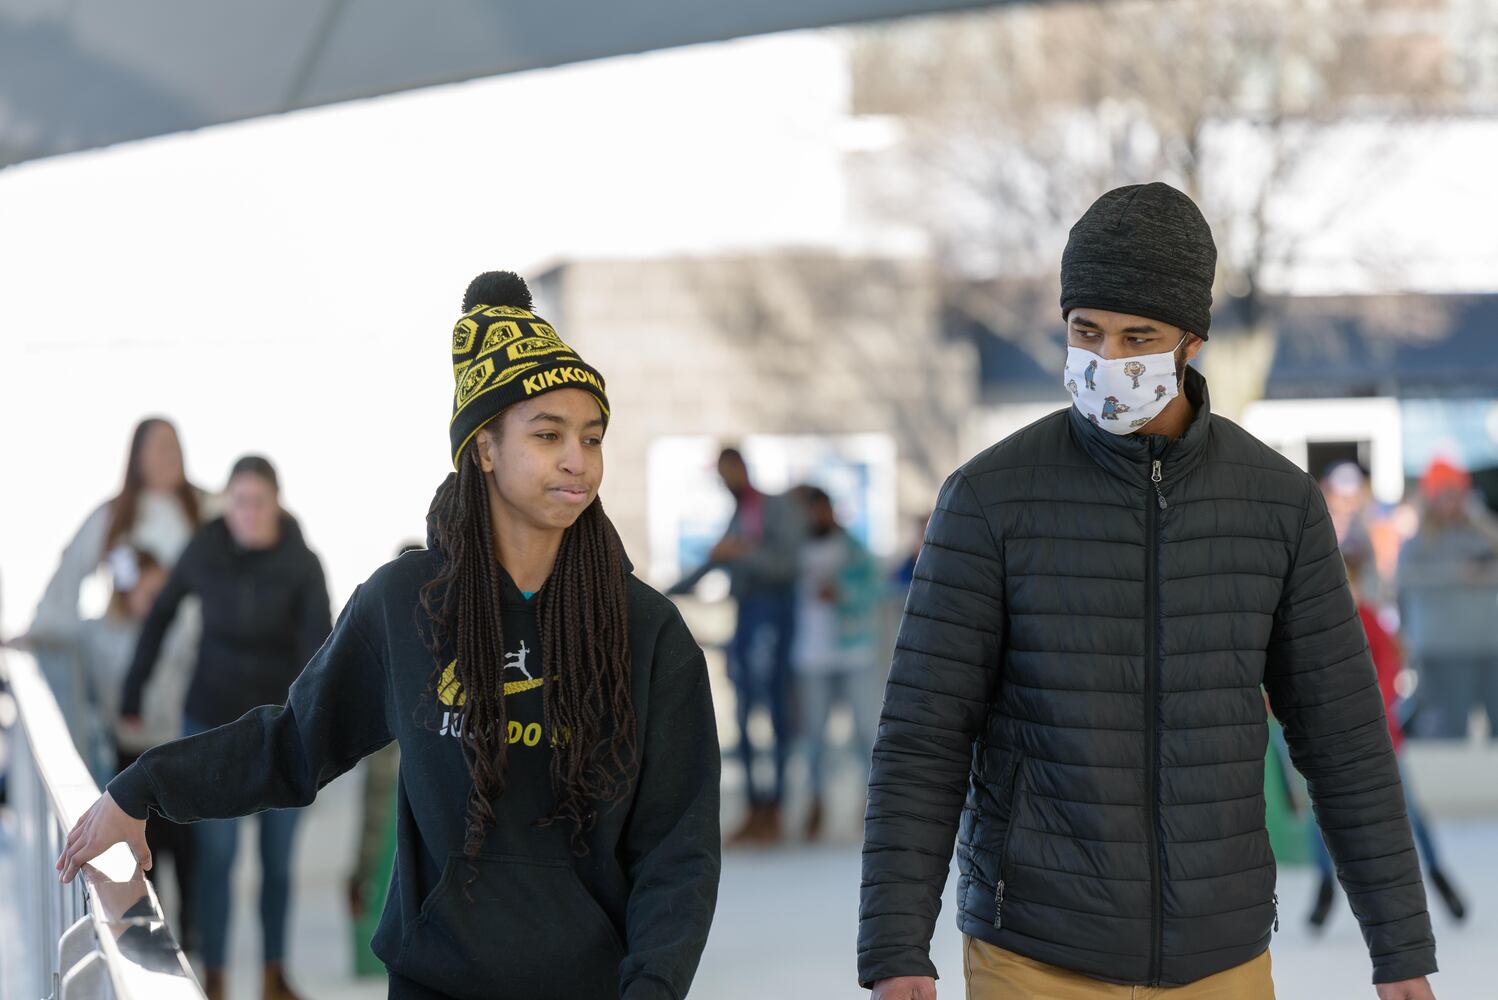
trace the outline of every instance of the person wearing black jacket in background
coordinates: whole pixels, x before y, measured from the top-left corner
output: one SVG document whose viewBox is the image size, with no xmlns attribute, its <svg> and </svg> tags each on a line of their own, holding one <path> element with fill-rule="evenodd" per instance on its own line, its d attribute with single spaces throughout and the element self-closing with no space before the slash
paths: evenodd
<svg viewBox="0 0 1498 1000">
<path fill-rule="evenodd" d="M 297 522 L 280 507 L 278 474 L 264 457 L 245 456 L 231 469 L 224 516 L 205 525 L 188 543 L 142 626 L 120 704 L 123 725 L 139 719 L 144 688 L 156 664 L 168 629 L 187 595 L 200 598 L 203 624 L 196 663 L 183 714 L 184 735 L 191 736 L 231 722 L 257 706 L 281 703 L 303 666 L 328 636 L 331 626 L 329 600 L 321 563 L 305 542 Z M 195 907 L 206 971 L 204 987 L 212 999 L 222 996 L 232 895 L 232 874 L 238 839 L 238 820 L 225 816 L 201 822 L 193 828 Z M 299 812 L 278 807 L 259 813 L 259 837 L 262 877 L 260 894 L 265 992 L 267 1000 L 295 1000 L 283 969 L 292 884 L 293 843 Z"/>
<path fill-rule="evenodd" d="M 1430 1000 L 1436 947 L 1379 689 L 1323 497 L 1312 477 L 1211 409 L 1205 379 L 1188 365 L 1207 337 L 1216 252 L 1206 220 L 1186 195 L 1158 182 L 1105 193 L 1072 229 L 1062 261 L 1062 313 L 1068 324 L 1065 383 L 1075 402 L 984 451 L 948 478 L 928 527 L 897 643 L 871 768 L 858 945 L 859 978 L 879 1000 L 934 1000 L 937 984 L 928 949 L 956 837 L 958 915 L 971 1000 L 1148 996 L 1256 1000 L 1273 998 L 1268 947 L 1278 920 L 1274 860 L 1265 828 L 1264 763 L 1268 735 L 1262 686 L 1283 729 L 1367 944 L 1380 1000 Z"/>
<path fill-rule="evenodd" d="M 373 950 L 390 969 L 390 997 L 471 1000 L 679 1000 L 687 995 L 715 909 L 720 862 L 718 744 L 704 657 L 672 603 L 637 579 L 597 496 L 609 410 L 603 379 L 532 312 L 529 291 L 515 274 L 490 272 L 471 283 L 452 337 L 455 395 L 449 434 L 454 473 L 439 488 L 428 517 L 428 549 L 401 555 L 361 584 L 280 707 L 258 707 L 231 725 L 150 752 L 116 779 L 73 829 L 57 865 L 64 881 L 110 844 L 124 841 L 149 865 L 140 828 L 148 809 L 186 820 L 309 803 L 322 786 L 392 740 L 401 742 L 395 869 Z"/>
</svg>

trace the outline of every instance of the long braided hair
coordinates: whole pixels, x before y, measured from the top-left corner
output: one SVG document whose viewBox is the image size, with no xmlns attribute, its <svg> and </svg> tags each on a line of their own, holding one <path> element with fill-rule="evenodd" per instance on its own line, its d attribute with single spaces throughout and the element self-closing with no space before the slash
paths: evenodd
<svg viewBox="0 0 1498 1000">
<path fill-rule="evenodd" d="M 553 571 L 537 596 L 542 648 L 544 724 L 551 745 L 550 776 L 557 806 L 536 824 L 571 823 L 573 850 L 585 854 L 584 837 L 597 821 L 600 807 L 622 798 L 631 786 L 636 763 L 635 714 L 632 702 L 626 564 L 622 543 L 597 498 L 564 533 Z M 462 753 L 473 783 L 467 806 L 464 853 L 475 858 L 495 821 L 494 804 L 506 787 L 508 724 L 503 690 L 504 640 L 500 610 L 502 570 L 495 557 L 487 486 L 473 441 L 459 455 L 458 469 L 439 488 L 428 514 L 441 559 L 439 573 L 420 590 L 420 608 L 428 625 L 423 631 L 437 664 L 427 694 L 432 699 L 447 662 L 443 654 L 455 655 L 454 675 L 463 697 Z M 488 425 L 497 432 L 503 413 Z"/>
</svg>

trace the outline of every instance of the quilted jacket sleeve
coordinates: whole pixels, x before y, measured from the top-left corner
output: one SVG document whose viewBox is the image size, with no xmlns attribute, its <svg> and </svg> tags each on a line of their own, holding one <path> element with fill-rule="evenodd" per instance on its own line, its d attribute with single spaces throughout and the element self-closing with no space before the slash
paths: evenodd
<svg viewBox="0 0 1498 1000">
<path fill-rule="evenodd" d="M 969 776 L 972 748 L 996 688 L 1004 618 L 1004 573 L 1000 549 L 969 482 L 960 471 L 948 479 L 939 496 L 918 561 L 899 632 L 872 761 L 863 855 L 858 953 L 860 982 L 866 986 L 896 976 L 936 976 L 928 949 L 940 907 Z"/>
<path fill-rule="evenodd" d="M 1368 644 L 1350 591 L 1332 523 L 1319 490 L 1308 480 L 1308 501 L 1298 548 L 1276 615 L 1266 665 L 1265 682 L 1275 714 L 1283 724 L 1294 764 L 1307 780 L 1316 818 L 1372 957 L 1374 983 L 1398 982 L 1436 972 L 1435 947 L 1420 871 L 1405 810 L 1401 781 Z"/>
</svg>

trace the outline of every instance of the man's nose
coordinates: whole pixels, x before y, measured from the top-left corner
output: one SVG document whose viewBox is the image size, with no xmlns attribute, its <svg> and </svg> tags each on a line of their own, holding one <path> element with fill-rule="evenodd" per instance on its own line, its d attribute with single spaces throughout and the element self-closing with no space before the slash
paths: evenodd
<svg viewBox="0 0 1498 1000">
<path fill-rule="evenodd" d="M 1105 335 L 1098 355 L 1105 360 L 1115 360 L 1126 356 L 1127 352 L 1122 342 L 1122 338 Z"/>
</svg>

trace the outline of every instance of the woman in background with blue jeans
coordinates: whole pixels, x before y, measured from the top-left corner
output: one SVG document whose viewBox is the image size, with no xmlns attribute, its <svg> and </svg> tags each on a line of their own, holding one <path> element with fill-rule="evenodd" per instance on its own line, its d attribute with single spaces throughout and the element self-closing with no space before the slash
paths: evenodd
<svg viewBox="0 0 1498 1000">
<path fill-rule="evenodd" d="M 884 587 L 875 557 L 839 522 L 830 495 L 816 486 L 803 486 L 794 491 L 804 506 L 809 535 L 801 550 L 801 574 L 797 589 L 796 629 L 792 654 L 812 801 L 803 834 L 808 841 L 820 838 L 823 825 L 828 720 L 836 704 L 847 705 L 854 721 L 850 744 L 856 758 L 865 766 L 872 755 L 872 730 L 866 723 L 862 686 L 878 655 L 878 603 Z"/>
<path fill-rule="evenodd" d="M 195 595 L 201 599 L 203 624 L 199 653 L 184 712 L 184 735 L 193 735 L 234 721 L 256 706 L 285 703 L 289 686 L 331 631 L 330 607 L 322 566 L 303 540 L 298 523 L 280 507 L 276 470 L 264 458 L 248 456 L 237 461 L 231 473 L 224 516 L 205 525 L 190 541 L 143 625 L 124 690 L 121 713 L 125 720 L 140 716 L 143 690 L 161 651 L 163 639 L 185 597 Z M 204 986 L 210 1000 L 224 996 L 232 870 L 237 848 L 239 820 L 208 820 L 194 825 L 197 901 L 206 974 Z M 284 973 L 286 926 L 290 900 L 293 839 L 299 813 L 294 810 L 269 810 L 258 814 L 262 880 L 260 900 L 267 1000 L 296 1000 Z M 234 781 L 233 762 L 204 760 L 204 768 L 223 768 L 222 781 Z"/>
</svg>

